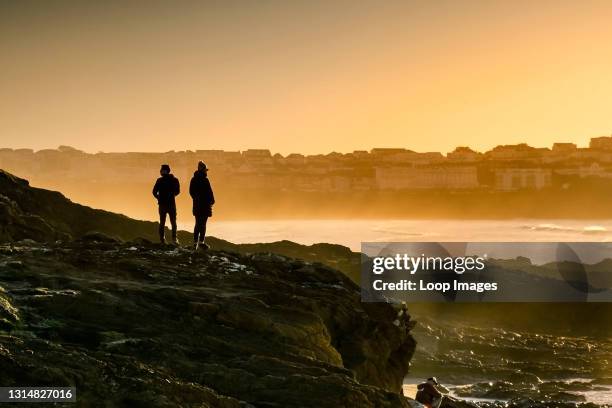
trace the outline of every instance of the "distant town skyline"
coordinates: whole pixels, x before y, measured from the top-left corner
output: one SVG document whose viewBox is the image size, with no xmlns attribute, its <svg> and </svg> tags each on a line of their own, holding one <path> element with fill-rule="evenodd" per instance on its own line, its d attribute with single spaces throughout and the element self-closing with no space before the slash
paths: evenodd
<svg viewBox="0 0 612 408">
<path fill-rule="evenodd" d="M 335 153 L 343 154 L 347 154 L 364 151 L 370 153 L 379 150 L 400 150 L 411 151 L 417 153 L 440 153 L 444 155 L 466 148 L 478 153 L 485 153 L 501 147 L 510 146 L 520 146 L 525 145 L 532 148 L 539 149 L 553 149 L 555 146 L 562 147 L 572 146 L 578 149 L 585 148 L 593 148 L 600 149 L 597 145 L 598 140 L 606 144 L 605 150 L 612 150 L 612 135 L 590 136 L 583 145 L 570 141 L 564 140 L 554 141 L 548 146 L 535 146 L 527 142 L 511 143 L 504 143 L 493 145 L 486 149 L 480 149 L 465 145 L 458 145 L 446 151 L 439 151 L 431 150 L 427 151 L 414 149 L 409 146 L 372 146 L 368 148 L 360 149 L 354 149 L 347 151 L 339 151 L 335 150 L 331 151 L 311 152 L 311 153 L 296 151 L 291 151 L 287 153 L 279 152 L 265 146 L 252 147 L 237 149 L 204 148 L 186 149 L 181 149 L 177 148 L 163 151 L 143 150 L 133 150 L 127 151 L 109 150 L 89 151 L 74 145 L 62 145 L 46 147 L 39 149 L 26 146 L 17 147 L 13 147 L 6 145 L 0 145 L 0 150 L 4 149 L 17 150 L 31 150 L 35 152 L 45 150 L 72 150 L 81 151 L 88 154 L 105 153 L 145 153 L 160 154 L 172 152 L 222 151 L 229 152 L 246 152 L 267 151 L 272 155 L 280 154 L 284 156 L 288 156 L 294 154 L 299 154 L 308 156 L 327 155 Z"/>
<path fill-rule="evenodd" d="M 550 147 L 533 147 L 526 144 L 500 145 L 483 153 L 460 147 L 445 155 L 440 152 L 417 152 L 402 148 L 374 148 L 367 151 L 314 155 L 292 154 L 287 155 L 273 154 L 269 149 L 249 149 L 240 151 L 207 150 L 146 153 L 140 152 L 103 153 L 89 154 L 68 146 L 42 150 L 0 148 L 0 169 L 27 179 L 35 186 L 61 191 L 77 202 L 146 219 L 151 216 L 150 183 L 157 178 L 161 163 L 169 164 L 174 175 L 183 181 L 190 179 L 199 160 L 206 162 L 220 199 L 224 197 L 223 215 L 229 217 L 254 217 L 251 211 L 245 211 L 243 194 L 253 194 L 261 204 L 258 215 L 296 214 L 295 206 L 302 208 L 301 213 L 308 217 L 316 213 L 303 194 L 340 194 L 346 205 L 335 201 L 327 215 L 344 214 L 353 194 L 371 193 L 384 195 L 377 208 L 389 216 L 388 209 L 413 207 L 397 205 L 398 194 L 421 192 L 467 193 L 472 199 L 485 193 L 525 193 L 526 200 L 535 192 L 564 196 L 573 191 L 573 214 L 590 214 L 591 206 L 583 206 L 593 194 L 606 196 L 612 189 L 612 136 L 590 138 L 589 147 L 579 147 L 573 143 L 556 143 Z M 292 200 L 290 204 L 280 198 L 277 209 L 268 207 L 269 197 L 280 195 Z M 452 214 L 442 209 L 435 211 L 423 202 L 421 210 L 437 216 Z M 188 212 L 191 204 L 188 194 L 179 198 L 184 213 Z M 465 211 L 465 206 L 458 205 L 459 214 Z M 486 209 L 481 208 L 475 213 L 481 216 Z M 522 204 L 533 208 L 533 203 L 526 201 Z M 412 214 L 412 209 L 397 213 Z M 243 198 L 226 199 L 230 196 Z"/>
<path fill-rule="evenodd" d="M 49 149 L 53 150 L 63 146 L 74 148 L 90 154 L 101 153 L 123 153 L 128 152 L 151 153 L 161 153 L 175 151 L 217 150 L 232 151 L 240 151 L 266 149 L 270 150 L 272 154 L 281 154 L 285 156 L 291 154 L 317 155 L 321 154 L 340 153 L 345 154 L 357 151 L 368 151 L 379 148 L 400 149 L 405 149 L 417 152 L 439 152 L 445 154 L 453 151 L 459 147 L 467 147 L 479 152 L 488 151 L 498 146 L 526 144 L 536 148 L 551 148 L 556 143 L 567 143 L 574 144 L 578 147 L 588 147 L 590 140 L 594 137 L 608 137 L 611 133 L 602 133 L 595 136 L 589 135 L 572 138 L 553 138 L 541 143 L 532 143 L 523 139 L 518 139 L 507 143 L 503 142 L 478 145 L 458 144 L 447 143 L 448 147 L 441 150 L 418 148 L 423 143 L 418 143 L 401 145 L 397 144 L 379 145 L 374 144 L 351 147 L 346 145 L 344 150 L 340 149 L 317 150 L 316 148 L 306 148 L 301 152 L 298 145 L 295 149 L 279 149 L 261 144 L 255 144 L 241 147 L 232 145 L 228 148 L 222 148 L 226 143 L 184 146 L 170 145 L 168 149 L 161 149 L 147 148 L 145 144 L 140 148 L 122 150 L 117 148 L 101 149 L 87 147 L 91 143 L 79 143 L 79 139 L 72 143 L 56 143 L 45 141 L 28 145 L 20 142 L 12 143 L 5 138 L 0 144 L 0 148 L 19 149 L 31 149 L 36 151 Z"/>
<path fill-rule="evenodd" d="M 529 143 L 534 146 L 549 146 L 557 140 L 585 145 L 590 137 L 608 134 L 612 126 L 612 71 L 609 64 L 612 51 L 612 2 L 596 0 L 543 2 L 466 0 L 437 2 L 390 0 L 382 2 L 326 1 L 222 1 L 72 2 L 60 0 L 51 2 L 0 2 L 0 49 L 2 56 L 0 83 L 0 139 L 5 147 L 42 149 L 71 144 L 86 151 L 156 151 L 210 149 L 237 150 L 265 147 L 282 154 L 366 150 L 374 146 L 407 146 L 417 151 L 450 151 L 456 146 L 469 146 L 481 152 L 499 144 Z"/>
</svg>

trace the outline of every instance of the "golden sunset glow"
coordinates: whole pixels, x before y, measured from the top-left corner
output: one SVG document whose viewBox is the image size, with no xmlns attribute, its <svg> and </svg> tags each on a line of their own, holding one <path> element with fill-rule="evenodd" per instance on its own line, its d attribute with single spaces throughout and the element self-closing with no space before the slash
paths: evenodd
<svg viewBox="0 0 612 408">
<path fill-rule="evenodd" d="M 88 151 L 159 151 L 193 149 L 241 150 L 260 147 L 284 154 L 342 152 L 375 147 L 405 147 L 419 151 L 449 151 L 461 144 L 483 151 L 498 144 L 527 143 L 534 146 L 550 146 L 557 140 L 587 145 L 588 138 L 612 133 L 612 3 L 604 1 L 476 1 L 298 2 L 268 1 L 260 2 L 134 2 L 127 6 L 121 2 L 13 2 L 0 4 L 0 121 L 1 147 L 41 149 L 66 144 Z"/>
</svg>

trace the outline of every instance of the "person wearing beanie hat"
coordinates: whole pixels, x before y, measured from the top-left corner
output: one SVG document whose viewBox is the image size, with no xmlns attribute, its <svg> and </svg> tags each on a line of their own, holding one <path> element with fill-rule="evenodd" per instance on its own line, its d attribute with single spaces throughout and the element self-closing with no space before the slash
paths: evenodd
<svg viewBox="0 0 612 408">
<path fill-rule="evenodd" d="M 212 216 L 212 207 L 215 202 L 214 196 L 210 182 L 207 176 L 208 168 L 204 162 L 199 161 L 197 168 L 191 180 L 189 192 L 193 200 L 193 214 L 195 218 L 194 237 L 194 250 L 200 247 L 204 249 L 208 249 L 209 245 L 205 243 L 206 226 L 208 218 Z"/>
<path fill-rule="evenodd" d="M 161 177 L 158 178 L 153 188 L 153 196 L 158 200 L 159 214 L 159 235 L 161 243 L 165 243 L 165 224 L 167 216 L 169 216 L 172 229 L 172 239 L 174 244 L 178 244 L 177 235 L 177 230 L 176 215 L 177 217 L 175 198 L 180 192 L 180 184 L 178 179 L 171 174 L 171 170 L 169 164 L 162 164 L 160 170 Z"/>
</svg>

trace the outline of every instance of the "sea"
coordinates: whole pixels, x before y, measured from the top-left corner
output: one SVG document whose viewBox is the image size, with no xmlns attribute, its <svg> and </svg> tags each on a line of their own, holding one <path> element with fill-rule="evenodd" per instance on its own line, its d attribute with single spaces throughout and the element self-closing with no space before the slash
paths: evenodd
<svg viewBox="0 0 612 408">
<path fill-rule="evenodd" d="M 468 220 L 438 219 L 434 220 L 386 219 L 348 220 L 340 219 L 318 220 L 260 220 L 220 221 L 210 219 L 207 234 L 236 243 L 258 243 L 288 240 L 307 245 L 315 243 L 332 243 L 346 246 L 356 251 L 360 250 L 361 242 L 528 242 L 536 241 L 553 242 L 603 242 L 612 240 L 612 219 L 573 220 L 559 219 Z M 181 224 L 180 228 L 189 231 L 194 227 L 190 224 Z"/>
</svg>

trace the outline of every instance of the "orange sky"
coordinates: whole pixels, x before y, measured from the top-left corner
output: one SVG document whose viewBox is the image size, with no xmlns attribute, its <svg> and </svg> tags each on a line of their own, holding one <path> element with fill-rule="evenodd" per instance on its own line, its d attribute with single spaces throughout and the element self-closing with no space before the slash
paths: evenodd
<svg viewBox="0 0 612 408">
<path fill-rule="evenodd" d="M 405 147 L 420 151 L 448 151 L 460 144 L 484 150 L 498 144 L 526 142 L 536 146 L 549 146 L 555 141 L 571 141 L 586 146 L 589 138 L 612 133 L 612 1 L 405 1 L 360 2 L 350 1 L 177 1 L 91 2 L 33 1 L 1 2 L 0 8 L 0 147 L 29 147 L 37 149 L 67 144 L 89 151 L 164 151 L 168 150 L 269 148 L 275 152 L 322 153 L 379 147 Z"/>
</svg>

